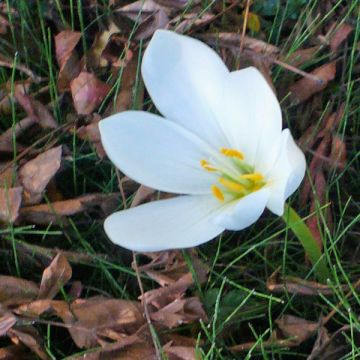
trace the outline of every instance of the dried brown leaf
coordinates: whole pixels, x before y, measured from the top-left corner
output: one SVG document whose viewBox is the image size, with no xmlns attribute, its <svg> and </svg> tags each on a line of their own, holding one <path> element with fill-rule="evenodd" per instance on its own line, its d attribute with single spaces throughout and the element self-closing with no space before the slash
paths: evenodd
<svg viewBox="0 0 360 360">
<path fill-rule="evenodd" d="M 282 59 L 285 63 L 289 64 L 295 67 L 298 67 L 309 61 L 313 59 L 315 55 L 319 50 L 320 46 L 316 45 L 308 48 L 303 49 L 299 49 L 288 56 Z"/>
<path fill-rule="evenodd" d="M 71 318 L 70 306 L 66 301 L 46 299 L 44 300 L 36 300 L 26 304 L 22 304 L 15 309 L 14 308 L 14 312 L 19 315 L 36 318 L 42 316 L 40 315 L 49 314 L 51 315 L 56 314 L 62 318 Z"/>
<path fill-rule="evenodd" d="M 289 315 L 283 315 L 275 321 L 281 331 L 283 335 L 296 345 L 300 344 L 309 338 L 313 336 L 320 327 L 320 323 L 306 320 L 295 316 Z"/>
<path fill-rule="evenodd" d="M 200 17 L 198 12 L 194 12 L 196 13 L 182 14 L 174 18 L 167 24 L 166 29 L 172 29 L 179 33 L 185 33 L 190 31 L 194 27 L 202 26 L 212 21 L 216 17 L 214 14 L 207 12 L 202 13 Z"/>
<path fill-rule="evenodd" d="M 60 253 L 58 253 L 49 266 L 44 270 L 41 282 L 40 287 L 38 298 L 41 299 L 51 299 L 55 297 L 60 289 L 71 279 L 72 273 L 72 269 L 65 256 Z"/>
<path fill-rule="evenodd" d="M 0 188 L 9 188 L 15 185 L 16 186 L 18 185 L 16 169 L 15 167 L 11 162 L 7 162 L 3 163 L 0 162 Z"/>
<path fill-rule="evenodd" d="M 30 223 L 41 224 L 45 225 L 51 223 L 66 223 L 65 216 L 69 216 L 96 208 L 96 207 L 100 207 L 103 213 L 107 215 L 113 211 L 117 207 L 119 195 L 117 193 L 109 194 L 104 194 L 97 193 L 86 195 L 73 199 L 61 201 L 57 201 L 50 204 L 41 204 L 32 206 L 28 206 L 21 209 L 20 212 L 22 219 Z"/>
<path fill-rule="evenodd" d="M 152 195 L 157 191 L 144 185 L 140 185 L 140 186 L 136 192 L 132 202 L 131 205 L 131 207 L 135 207 L 149 199 L 151 195 Z"/>
<path fill-rule="evenodd" d="M 335 53 L 343 42 L 345 41 L 353 30 L 353 28 L 350 24 L 342 23 L 336 30 L 331 37 L 330 44 L 330 48 L 332 53 Z"/>
<path fill-rule="evenodd" d="M 15 316 L 15 315 L 8 311 L 4 312 L 1 311 L 1 308 L 0 311 L 0 336 L 2 336 L 6 335 L 9 330 L 16 324 L 17 320 Z"/>
<path fill-rule="evenodd" d="M 70 87 L 75 108 L 78 114 L 87 115 L 91 114 L 100 104 L 110 90 L 111 89 L 110 85 L 104 83 L 97 78 L 94 74 L 83 71 L 75 78 L 70 82 Z"/>
<path fill-rule="evenodd" d="M 20 181 L 24 190 L 25 204 L 34 204 L 40 202 L 43 196 L 43 193 L 46 187 L 49 182 L 60 168 L 62 152 L 62 145 L 43 152 L 35 158 L 26 163 L 19 171 Z"/>
<path fill-rule="evenodd" d="M 13 306 L 29 302 L 33 300 L 38 296 L 39 288 L 34 282 L 10 276 L 0 275 L 0 303 L 4 306 Z"/>
<path fill-rule="evenodd" d="M 36 329 L 32 326 L 24 326 L 10 329 L 8 333 L 12 341 L 16 344 L 20 342 L 30 349 L 39 356 L 40 359 L 44 360 L 48 360 L 49 358 L 42 344 L 42 340 L 39 334 Z"/>
<path fill-rule="evenodd" d="M 302 278 L 293 277 L 289 276 L 281 277 L 277 269 L 267 280 L 266 285 L 268 290 L 272 292 L 279 293 L 285 292 L 302 296 L 315 296 L 321 294 L 325 295 L 329 295 L 333 294 L 333 289 L 326 285 L 311 281 L 300 279 Z"/>
<path fill-rule="evenodd" d="M 196 352 L 196 351 L 195 347 L 177 346 L 166 346 L 166 344 L 163 348 L 165 353 L 169 356 L 170 359 L 177 360 L 198 360 L 200 359 Z"/>
<path fill-rule="evenodd" d="M 97 332 L 108 328 L 124 334 L 133 334 L 138 328 L 144 324 L 144 320 L 141 307 L 139 303 L 130 301 L 113 299 L 99 298 L 89 298 L 85 300 L 78 299 L 71 304 L 70 309 L 76 320 L 75 322 L 73 317 L 69 318 L 68 314 L 59 314 L 65 323 L 73 325 L 68 329 L 76 345 L 81 348 L 88 348 L 99 345 Z"/>
<path fill-rule="evenodd" d="M 137 40 L 143 40 L 148 38 L 151 37 L 156 30 L 165 28 L 169 21 L 169 17 L 167 13 L 164 9 L 159 9 L 149 16 L 140 24 L 135 33 L 134 38 Z"/>
<path fill-rule="evenodd" d="M 335 78 L 336 70 L 336 62 L 333 62 L 322 65 L 310 73 L 316 77 L 320 80 L 318 82 L 310 77 L 304 77 L 296 82 L 290 87 L 291 95 L 291 101 L 292 105 L 296 105 L 305 101 L 315 94 L 323 90 L 327 87 L 328 83 Z"/>
<path fill-rule="evenodd" d="M 23 345 L 19 344 L 20 345 L 15 345 L 9 346 L 2 348 L 0 348 L 0 360 L 17 360 L 21 359 L 22 360 L 26 360 L 35 359 L 35 355 L 34 355 L 27 350 Z"/>
<path fill-rule="evenodd" d="M 56 121 L 47 108 L 39 101 L 33 98 L 29 95 L 21 91 L 17 91 L 16 87 L 14 95 L 19 104 L 23 107 L 29 117 L 34 119 L 41 127 L 46 128 L 54 129 L 58 127 L 58 125 Z"/>
<path fill-rule="evenodd" d="M 339 136 L 335 134 L 332 136 L 331 151 L 329 157 L 328 156 L 330 170 L 331 169 L 338 170 L 343 170 L 345 167 L 347 163 L 347 158 L 346 145 L 343 139 Z"/>
<path fill-rule="evenodd" d="M 9 80 L 9 81 L 4 84 L 0 85 L 0 113 L 9 114 L 11 114 L 12 110 L 12 105 L 14 101 L 14 99 L 12 96 L 12 91 L 15 93 L 19 93 L 26 94 L 28 91 L 30 87 L 31 83 L 31 79 L 25 79 L 27 80 L 22 80 L 13 82 Z"/>
<path fill-rule="evenodd" d="M 15 187 L 13 188 L 0 188 L 0 222 L 13 222 L 18 218 L 22 197 L 22 187 Z"/>
<path fill-rule="evenodd" d="M 165 11 L 166 7 L 163 6 L 152 0 L 140 0 L 131 3 L 120 8 L 115 12 L 125 16 L 134 21 L 140 21 L 141 24 L 144 21 L 150 16 L 156 12 L 162 10 L 160 11 Z"/>
</svg>

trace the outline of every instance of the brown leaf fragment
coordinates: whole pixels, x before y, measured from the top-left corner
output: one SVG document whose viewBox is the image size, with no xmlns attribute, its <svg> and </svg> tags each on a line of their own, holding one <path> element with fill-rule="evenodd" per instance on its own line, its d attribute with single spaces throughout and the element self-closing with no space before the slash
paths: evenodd
<svg viewBox="0 0 360 360">
<path fill-rule="evenodd" d="M 344 23 L 339 26 L 331 37 L 330 42 L 330 48 L 332 53 L 335 53 L 343 42 L 345 41 L 353 30 L 353 27 L 348 24 Z"/>
<path fill-rule="evenodd" d="M 140 186 L 136 192 L 132 202 L 131 205 L 131 207 L 135 207 L 149 199 L 151 195 L 152 195 L 157 191 L 144 185 L 140 185 Z"/>
<path fill-rule="evenodd" d="M 97 78 L 94 74 L 82 71 L 75 79 L 73 79 L 70 84 L 70 87 L 75 108 L 78 114 L 87 115 L 91 114 L 100 104 L 110 90 L 111 89 L 110 85 L 104 83 Z"/>
<path fill-rule="evenodd" d="M 13 136 L 18 137 L 29 128 L 36 123 L 35 119 L 30 117 L 27 117 L 17 122 L 13 128 L 10 128 L 4 132 L 0 135 L 0 152 L 11 153 L 13 153 L 14 149 L 13 142 Z M 24 148 L 18 143 L 17 142 L 16 147 L 17 151 L 21 150 Z"/>
<path fill-rule="evenodd" d="M 174 29 L 178 33 L 185 33 L 190 31 L 194 27 L 202 26 L 210 22 L 215 18 L 214 14 L 208 12 L 204 12 L 200 17 L 198 12 L 194 12 L 196 13 L 182 14 L 178 16 L 173 19 L 167 24 L 166 29 Z"/>
<path fill-rule="evenodd" d="M 144 320 L 141 307 L 139 303 L 125 300 L 109 299 L 97 297 L 98 298 L 89 298 L 85 300 L 79 299 L 73 302 L 70 307 L 71 312 L 76 320 L 75 322 L 73 317 L 69 318 L 68 314 L 58 314 L 66 324 L 71 324 L 69 331 L 76 345 L 81 348 L 89 348 L 98 345 L 98 339 L 97 332 L 108 328 L 124 334 L 133 334 L 140 326 L 144 324 Z"/>
<path fill-rule="evenodd" d="M 165 28 L 169 21 L 169 17 L 167 13 L 164 9 L 160 9 L 156 11 L 153 14 L 148 17 L 140 24 L 135 33 L 134 38 L 137 40 L 143 40 L 148 38 L 152 36 L 156 30 Z"/>
<path fill-rule="evenodd" d="M 56 35 L 55 40 L 56 58 L 58 62 L 60 68 L 58 80 L 58 87 L 60 91 L 65 91 L 69 89 L 70 82 L 80 73 L 81 69 L 79 61 L 78 56 L 75 51 L 75 48 L 81 37 L 81 32 L 74 32 L 69 30 L 65 30 Z"/>
<path fill-rule="evenodd" d="M 319 322 L 314 322 L 303 319 L 295 316 L 289 315 L 283 315 L 275 321 L 281 331 L 286 338 L 290 338 L 289 340 L 294 343 L 295 346 L 300 344 L 306 340 L 311 337 L 316 333 L 320 326 Z"/>
<path fill-rule="evenodd" d="M 328 156 L 330 170 L 331 169 L 336 170 L 343 170 L 345 167 L 347 162 L 346 145 L 343 139 L 339 136 L 335 134 L 332 136 L 331 151 L 329 157 Z"/>
<path fill-rule="evenodd" d="M 314 80 L 310 77 L 304 77 L 296 82 L 290 87 L 291 95 L 291 104 L 296 105 L 305 101 L 315 94 L 323 90 L 327 87 L 328 83 L 335 78 L 336 70 L 336 61 L 329 63 L 325 64 L 312 71 L 311 74 L 317 77 L 319 81 Z"/>
<path fill-rule="evenodd" d="M 43 196 L 43 193 L 46 187 L 49 182 L 60 168 L 62 152 L 62 145 L 43 152 L 35 158 L 26 163 L 23 167 L 20 168 L 19 173 L 20 181 L 23 186 L 25 202 L 27 204 L 34 204 L 40 202 Z"/>
<path fill-rule="evenodd" d="M 98 124 L 101 119 L 101 117 L 97 114 L 93 114 L 90 124 L 82 126 L 77 129 L 77 134 L 79 137 L 81 139 L 90 141 L 94 146 L 97 153 L 100 159 L 104 158 L 106 154 L 104 149 L 102 145 L 99 128 Z"/>
<path fill-rule="evenodd" d="M 29 117 L 33 119 L 43 128 L 57 129 L 58 125 L 56 121 L 48 109 L 39 101 L 33 98 L 29 95 L 20 91 L 15 91 L 14 95 L 19 104 L 23 107 Z"/>
<path fill-rule="evenodd" d="M 208 43 L 213 46 L 217 46 L 229 48 L 233 48 L 240 49 L 240 45 L 242 40 L 241 34 L 236 33 L 232 33 L 220 32 L 222 33 L 212 34 L 212 33 L 199 36 L 200 39 L 202 39 Z M 279 48 L 273 45 L 267 43 L 261 40 L 257 39 L 247 36 L 243 37 L 243 45 L 244 49 L 257 53 L 270 56 L 274 56 L 281 52 Z"/>
<path fill-rule="evenodd" d="M 5 312 L 1 311 L 1 307 L 0 309 L 0 336 L 3 336 L 7 334 L 8 330 L 9 330 L 16 324 L 17 320 L 15 316 L 11 312 L 7 311 Z"/>
<path fill-rule="evenodd" d="M 163 349 L 170 359 L 179 360 L 198 360 L 201 358 L 197 355 L 195 347 L 177 346 L 166 345 L 163 348 Z"/>
<path fill-rule="evenodd" d="M 281 293 L 285 292 L 302 296 L 316 296 L 320 294 L 327 295 L 333 294 L 333 290 L 331 287 L 312 281 L 304 280 L 300 278 L 289 276 L 281 277 L 278 268 L 267 280 L 266 285 L 268 290 L 275 293 Z"/>
<path fill-rule="evenodd" d="M 191 323 L 201 319 L 206 321 L 207 317 L 200 301 L 197 297 L 191 297 L 193 298 L 176 299 L 171 303 L 165 306 L 159 310 L 150 314 L 150 316 L 153 321 L 165 327 L 170 329 L 181 325 Z"/>
<path fill-rule="evenodd" d="M 70 265 L 65 256 L 60 253 L 58 253 L 49 266 L 44 270 L 41 282 L 40 287 L 38 298 L 41 299 L 51 299 L 55 297 L 60 289 L 62 287 L 71 279 L 72 275 L 72 270 Z"/>
<path fill-rule="evenodd" d="M 300 49 L 292 53 L 291 55 L 287 56 L 282 59 L 285 63 L 289 64 L 295 67 L 298 67 L 309 61 L 313 59 L 315 55 L 319 50 L 320 46 L 316 45 L 308 48 L 302 49 Z"/>
<path fill-rule="evenodd" d="M 31 79 L 28 79 L 24 80 L 16 81 L 14 82 L 8 81 L 4 84 L 0 85 L 0 113 L 9 114 L 11 114 L 12 110 L 12 103 L 14 102 L 14 98 L 12 96 L 12 91 L 14 91 L 14 94 L 19 93 L 19 92 L 23 94 L 27 93 L 30 87 L 31 83 Z"/>
<path fill-rule="evenodd" d="M 15 166 L 10 162 L 3 162 L 5 163 L 0 162 L 0 188 L 9 188 L 13 186 L 14 185 L 18 185 L 16 170 Z"/>
<path fill-rule="evenodd" d="M 144 21 L 156 12 L 160 11 L 164 11 L 166 8 L 153 0 L 139 0 L 124 6 L 117 10 L 116 9 L 116 13 L 123 15 L 134 21 L 138 21 L 141 23 Z"/>
<path fill-rule="evenodd" d="M 43 346 L 41 337 L 37 331 L 33 326 L 24 326 L 10 329 L 8 333 L 12 341 L 16 344 L 20 342 L 30 349 L 36 354 L 38 355 L 40 359 L 44 360 L 48 360 L 49 358 Z"/>
<path fill-rule="evenodd" d="M 22 187 L 16 187 L 12 188 L 0 188 L 0 222 L 9 222 L 13 223 L 18 217 L 22 198 Z"/>
<path fill-rule="evenodd" d="M 20 345 L 15 345 L 9 346 L 2 348 L 0 348 L 0 360 L 26 360 L 35 359 L 35 355 L 34 355 L 27 350 L 23 345 L 19 344 Z"/>
<path fill-rule="evenodd" d="M 107 215 L 114 211 L 118 204 L 119 194 L 115 193 L 111 194 L 106 194 L 96 193 L 94 194 L 85 195 L 74 199 L 59 201 L 54 202 L 50 204 L 42 204 L 24 207 L 20 210 L 20 214 L 23 220 L 32 223 L 43 225 L 51 223 L 66 223 L 65 216 L 69 216 L 77 214 L 99 207 L 105 215 Z"/>
<path fill-rule="evenodd" d="M 39 317 L 45 314 L 51 315 L 56 314 L 61 318 L 65 317 L 70 319 L 71 317 L 70 307 L 68 303 L 64 301 L 58 300 L 44 299 L 46 300 L 36 300 L 27 304 L 23 304 L 13 310 L 16 314 L 28 317 L 35 317 L 33 318 Z"/>
<path fill-rule="evenodd" d="M 39 288 L 34 282 L 10 276 L 0 275 L 0 303 L 4 306 L 13 306 L 29 302 L 33 300 L 38 296 Z"/>
<path fill-rule="evenodd" d="M 93 43 L 91 47 L 87 58 L 89 64 L 92 68 L 103 67 L 107 66 L 109 62 L 107 59 L 102 56 L 104 51 L 110 40 L 112 35 L 120 32 L 120 30 L 115 23 L 111 21 L 108 26 L 108 29 L 96 35 Z"/>
</svg>

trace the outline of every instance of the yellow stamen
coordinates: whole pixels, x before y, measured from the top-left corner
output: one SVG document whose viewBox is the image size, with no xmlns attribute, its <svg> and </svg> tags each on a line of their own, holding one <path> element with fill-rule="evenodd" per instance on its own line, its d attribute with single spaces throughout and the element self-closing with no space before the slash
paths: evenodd
<svg viewBox="0 0 360 360">
<path fill-rule="evenodd" d="M 224 178 L 219 178 L 219 180 L 218 181 L 225 187 L 229 190 L 236 192 L 244 192 L 245 188 L 242 184 L 237 183 L 233 181 L 228 180 Z"/>
<path fill-rule="evenodd" d="M 203 168 L 208 171 L 213 172 L 213 171 L 217 171 L 217 169 L 213 166 L 209 164 L 206 160 L 201 160 L 200 163 L 202 167 Z"/>
<path fill-rule="evenodd" d="M 218 200 L 222 202 L 224 201 L 224 197 L 223 193 L 220 189 L 220 188 L 215 185 L 212 185 L 211 188 L 213 194 Z"/>
<path fill-rule="evenodd" d="M 220 151 L 222 154 L 228 157 L 233 157 L 237 158 L 241 160 L 244 160 L 244 154 L 241 152 L 235 149 L 223 148 L 221 148 Z"/>
<path fill-rule="evenodd" d="M 249 174 L 244 174 L 240 176 L 241 179 L 252 180 L 250 181 L 258 182 L 263 180 L 264 178 L 262 174 L 258 173 L 251 173 Z"/>
</svg>

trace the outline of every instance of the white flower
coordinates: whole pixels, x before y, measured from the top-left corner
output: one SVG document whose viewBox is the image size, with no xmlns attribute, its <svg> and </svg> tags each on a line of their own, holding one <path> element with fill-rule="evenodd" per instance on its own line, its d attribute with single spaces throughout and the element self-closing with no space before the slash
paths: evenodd
<svg viewBox="0 0 360 360">
<path fill-rule="evenodd" d="M 112 214 L 105 221 L 105 231 L 113 242 L 126 248 L 138 251 L 158 251 L 168 249 L 192 247 L 203 243 L 215 237 L 226 229 L 239 230 L 246 228 L 258 219 L 266 207 L 276 215 L 283 215 L 285 200 L 297 189 L 303 178 L 306 166 L 304 155 L 295 143 L 288 129 L 282 130 L 282 119 L 280 106 L 273 92 L 259 71 L 252 67 L 237 71 L 230 72 L 217 54 L 209 47 L 198 40 L 169 31 L 157 30 L 145 51 L 142 66 L 142 75 L 147 89 L 155 105 L 165 118 L 142 111 L 126 111 L 112 116 L 100 122 L 101 139 L 107 154 L 113 163 L 129 177 L 152 188 L 182 195 L 170 199 L 157 201 Z"/>
</svg>

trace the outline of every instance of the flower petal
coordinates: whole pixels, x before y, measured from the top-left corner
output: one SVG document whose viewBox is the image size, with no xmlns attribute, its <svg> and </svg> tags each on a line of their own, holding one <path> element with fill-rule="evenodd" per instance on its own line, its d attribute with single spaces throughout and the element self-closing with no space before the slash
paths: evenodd
<svg viewBox="0 0 360 360">
<path fill-rule="evenodd" d="M 200 164 L 200 160 L 209 158 L 212 151 L 210 147 L 195 135 L 172 122 L 153 114 L 140 111 L 126 111 L 112 116 L 101 121 L 99 125 L 102 143 L 109 158 L 119 169 L 132 179 L 149 187 L 163 191 L 184 194 L 209 194 L 211 185 L 216 179 L 215 175 L 204 170 Z"/>
<path fill-rule="evenodd" d="M 230 73 L 224 82 L 223 92 L 221 100 L 218 104 L 219 108 L 215 111 L 226 135 L 233 147 L 243 152 L 248 163 L 256 166 L 257 171 L 266 172 L 269 166 L 271 168 L 276 158 L 278 145 L 281 133 L 282 121 L 281 110 L 277 99 L 271 88 L 261 73 L 255 67 L 248 67 L 248 68 Z"/>
<path fill-rule="evenodd" d="M 236 231 L 241 230 L 249 226 L 255 222 L 260 217 L 264 210 L 267 202 L 269 198 L 270 192 L 268 187 L 265 187 L 244 197 L 239 200 L 235 201 L 229 205 L 227 209 L 223 211 L 219 214 L 215 220 L 216 223 L 221 226 L 228 230 L 232 230 Z"/>
<path fill-rule="evenodd" d="M 281 135 L 281 143 L 278 157 L 271 172 L 268 175 L 268 179 L 271 192 L 270 197 L 266 206 L 274 213 L 279 216 L 283 214 L 285 201 L 299 186 L 304 176 L 306 169 L 306 163 L 304 154 L 296 144 L 289 130 L 290 129 L 284 129 Z"/>
<path fill-rule="evenodd" d="M 218 148 L 227 145 L 226 139 L 211 109 L 211 104 L 219 100 L 223 80 L 229 73 L 225 65 L 215 51 L 198 40 L 166 30 L 157 30 L 151 40 L 144 54 L 142 65 L 142 75 L 147 89 L 158 110 L 167 118 L 180 124 L 206 141 Z"/>
<path fill-rule="evenodd" d="M 159 251 L 170 249 L 193 247 L 208 241 L 220 234 L 224 229 L 222 226 L 217 224 L 212 220 L 221 205 L 211 196 L 180 196 L 175 198 L 151 202 L 137 207 L 112 214 L 105 221 L 104 227 L 107 234 L 114 243 L 131 250 L 145 252 Z"/>
</svg>

